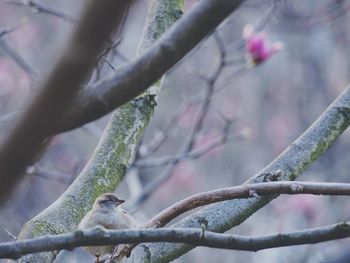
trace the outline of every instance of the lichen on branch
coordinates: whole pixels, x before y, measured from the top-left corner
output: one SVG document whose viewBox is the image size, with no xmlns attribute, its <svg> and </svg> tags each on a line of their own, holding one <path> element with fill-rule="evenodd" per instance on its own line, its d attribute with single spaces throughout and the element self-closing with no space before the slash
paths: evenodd
<svg viewBox="0 0 350 263">
<path fill-rule="evenodd" d="M 274 160 L 257 174 L 248 180 L 247 184 L 259 183 L 269 181 L 291 181 L 296 179 L 300 175 L 322 154 L 335 142 L 342 133 L 350 124 L 350 85 L 337 98 L 307 130 Z M 224 232 L 241 223 L 276 197 L 266 196 L 247 199 L 242 199 L 226 201 L 216 204 L 211 205 L 185 218 L 171 227 L 200 227 L 204 223 L 207 230 L 217 232 Z M 150 262 L 154 263 L 163 262 L 168 262 L 184 254 L 194 247 L 186 244 L 175 244 L 165 243 L 155 244 L 147 243 L 137 247 L 133 251 L 130 258 L 126 262 Z"/>
<path fill-rule="evenodd" d="M 161 86 L 161 82 L 156 82 L 157 87 L 152 89 L 152 94 L 146 93 L 131 101 L 116 110 L 112 116 L 94 153 L 86 166 L 69 188 L 65 192 L 62 196 L 49 207 L 24 225 L 18 239 L 25 239 L 50 234 L 56 234 L 68 232 L 75 230 L 79 222 L 86 212 L 90 210 L 95 199 L 103 193 L 107 192 L 114 191 L 124 176 L 128 167 L 133 159 L 138 145 L 145 129 L 153 113 L 154 108 L 156 105 L 156 96 L 160 90 Z M 168 1 L 155 0 L 150 3 L 150 10 L 138 53 L 142 53 L 146 49 L 164 32 L 178 17 L 179 12 L 182 12 L 183 1 L 178 0 Z M 28 256 L 21 259 L 21 262 L 52 262 L 55 257 L 54 253 L 48 252 Z"/>
</svg>

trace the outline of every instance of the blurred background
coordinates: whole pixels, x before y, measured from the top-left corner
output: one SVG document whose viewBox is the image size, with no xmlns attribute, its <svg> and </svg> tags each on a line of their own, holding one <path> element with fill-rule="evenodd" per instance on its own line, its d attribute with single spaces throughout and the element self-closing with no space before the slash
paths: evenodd
<svg viewBox="0 0 350 263">
<path fill-rule="evenodd" d="M 179 200 L 192 194 L 213 189 L 241 184 L 264 167 L 310 126 L 348 84 L 350 76 L 349 50 L 350 38 L 350 0 L 326 0 L 304 1 L 297 0 L 267 1 L 247 1 L 247 2 L 183 60 L 168 73 L 154 115 L 142 141 L 136 160 L 117 192 L 129 200 L 128 208 L 142 222 Z M 74 24 L 85 1 L 47 0 L 35 5 L 20 1 L 1 1 L 0 6 L 0 30 L 12 31 L 0 38 L 0 139 L 31 96 L 35 94 L 36 80 L 52 65 Z M 43 157 L 27 171 L 28 175 L 1 210 L 0 217 L 0 241 L 9 241 L 18 234 L 23 224 L 44 209 L 59 197 L 84 167 L 99 140 L 109 116 L 73 131 L 55 136 Z M 256 213 L 240 226 L 229 232 L 247 235 L 256 235 L 295 230 L 349 220 L 350 204 L 345 198 L 298 195 L 294 196 L 281 196 Z M 349 241 L 345 239 L 314 245 L 264 250 L 256 253 L 196 248 L 174 262 L 273 262 L 350 262 Z M 112 51 L 101 61 L 88 83 L 98 81 L 135 57 L 147 12 L 148 0 L 138 0 L 131 6 L 122 31 L 114 38 Z M 346 131 L 335 144 L 299 178 L 306 181 L 349 182 L 348 172 L 350 167 L 347 156 L 350 146 L 350 134 Z M 263 63 L 253 66 L 246 51 L 242 33 L 247 24 L 254 25 L 255 31 L 263 31 L 270 44 L 280 40 L 285 48 Z M 94 262 L 81 248 L 73 252 L 62 253 L 56 262 Z M 185 0 L 185 12 L 192 8 L 196 1 Z"/>
</svg>

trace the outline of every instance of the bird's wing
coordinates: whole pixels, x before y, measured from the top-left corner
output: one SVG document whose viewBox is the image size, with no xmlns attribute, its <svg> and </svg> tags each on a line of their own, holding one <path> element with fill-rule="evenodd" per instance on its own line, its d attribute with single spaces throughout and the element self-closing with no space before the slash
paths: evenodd
<svg viewBox="0 0 350 263">
<path fill-rule="evenodd" d="M 130 228 L 138 228 L 138 225 L 135 219 L 130 215 L 129 214 L 126 210 L 122 209 L 121 209 L 123 217 L 127 223 L 129 229 Z"/>
<path fill-rule="evenodd" d="M 90 222 L 88 221 L 90 221 L 92 216 L 92 212 L 90 210 L 84 217 L 81 221 L 78 226 L 78 229 L 85 229 L 90 228 L 92 227 Z"/>
</svg>

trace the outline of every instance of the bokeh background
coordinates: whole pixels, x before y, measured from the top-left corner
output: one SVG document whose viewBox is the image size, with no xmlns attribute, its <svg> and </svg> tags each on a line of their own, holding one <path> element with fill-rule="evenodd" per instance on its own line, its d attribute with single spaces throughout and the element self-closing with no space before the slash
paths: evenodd
<svg viewBox="0 0 350 263">
<path fill-rule="evenodd" d="M 308 1 L 284 0 L 280 1 L 248 1 L 215 31 L 231 63 L 224 68 L 214 86 L 214 92 L 201 130 L 196 134 L 194 149 L 201 149 L 221 136 L 225 126 L 223 119 L 235 120 L 228 131 L 231 139 L 196 158 L 185 158 L 175 166 L 170 179 L 158 187 L 149 197 L 132 211 L 141 223 L 175 202 L 197 192 L 241 184 L 265 166 L 307 129 L 349 83 L 350 2 L 345 0 L 322 0 Z M 74 24 L 62 18 L 38 11 L 35 7 L 20 6 L 4 2 L 0 2 L 0 29 L 17 28 L 12 33 L 0 38 L 0 140 L 24 105 L 35 92 L 37 77 L 23 69 L 1 43 L 2 39 L 40 75 L 44 74 L 52 65 Z M 0 241 L 11 241 L 8 231 L 16 236 L 25 222 L 44 209 L 59 197 L 84 167 L 99 139 L 108 120 L 108 116 L 74 131 L 55 136 L 45 153 L 7 202 L 0 210 Z M 181 105 L 207 88 L 206 77 L 211 75 L 220 62 L 220 50 L 214 38 L 210 36 L 167 74 L 154 116 L 145 134 L 138 158 L 154 158 L 177 154 L 197 118 L 202 103 L 189 103 L 167 132 L 162 132 Z M 257 235 L 308 228 L 349 220 L 350 206 L 346 197 L 281 196 L 256 213 L 240 226 L 229 232 L 247 235 Z M 310 262 L 350 262 L 349 241 L 345 239 L 316 245 L 271 249 L 254 253 L 202 248 L 197 248 L 174 261 L 179 263 L 196 262 Z M 112 73 L 114 69 L 121 66 L 134 58 L 147 13 L 148 0 L 139 0 L 130 8 L 123 30 L 118 37 L 120 43 L 107 58 L 113 67 L 107 63 L 101 64 L 99 75 L 95 72 L 89 82 Z M 346 131 L 334 145 L 301 176 L 300 180 L 311 181 L 348 182 L 350 134 Z M 255 67 L 248 67 L 242 34 L 245 24 L 252 24 L 264 31 L 271 42 L 282 41 L 285 49 L 267 61 Z M 165 167 L 157 167 L 133 169 L 116 191 L 125 198 L 135 196 L 148 184 L 161 174 Z M 77 18 L 85 1 L 48 0 L 41 3 Z M 81 249 L 61 254 L 57 262 L 87 262 L 92 259 Z M 146 152 L 150 143 L 166 135 L 166 139 L 155 152 Z M 185 13 L 197 2 L 185 0 Z"/>
</svg>

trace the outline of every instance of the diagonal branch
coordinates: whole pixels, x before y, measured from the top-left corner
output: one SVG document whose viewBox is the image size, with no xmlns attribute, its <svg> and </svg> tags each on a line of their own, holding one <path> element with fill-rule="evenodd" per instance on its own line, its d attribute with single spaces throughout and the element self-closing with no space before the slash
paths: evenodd
<svg viewBox="0 0 350 263">
<path fill-rule="evenodd" d="M 16 62 L 18 66 L 33 78 L 36 78 L 38 74 L 37 70 L 24 59 L 8 42 L 6 39 L 6 35 L 10 33 L 14 32 L 22 27 L 26 23 L 26 19 L 22 19 L 19 24 L 15 25 L 16 26 L 0 29 L 0 49 L 1 49 L 10 57 Z"/>
<path fill-rule="evenodd" d="M 350 87 L 347 87 L 311 127 L 307 130 L 294 142 L 272 162 L 256 175 L 247 181 L 247 183 L 259 183 L 269 181 L 295 180 L 295 178 L 304 172 L 310 165 L 314 161 L 334 143 L 341 134 L 350 124 Z M 206 225 L 208 230 L 218 232 L 224 232 L 241 223 L 251 215 L 272 200 L 274 196 L 266 196 L 247 199 L 240 199 L 227 201 L 212 205 L 201 210 L 175 224 L 174 227 L 200 227 L 202 223 Z M 163 243 L 161 244 L 143 244 L 143 247 L 136 247 L 130 257 L 126 262 L 133 262 L 134 259 L 138 262 L 168 262 L 178 257 L 194 247 L 183 244 L 175 244 Z"/>
<path fill-rule="evenodd" d="M 200 156 L 202 152 L 193 150 L 198 133 L 202 130 L 204 123 L 209 111 L 210 107 L 212 103 L 212 98 L 214 94 L 215 83 L 221 74 L 225 66 L 225 59 L 226 54 L 221 41 L 217 33 L 213 33 L 215 39 L 218 46 L 220 57 L 220 63 L 214 69 L 212 73 L 209 77 L 205 77 L 206 85 L 206 91 L 204 100 L 200 107 L 198 115 L 192 127 L 183 144 L 181 145 L 179 153 L 177 157 L 181 158 L 172 158 L 164 161 L 169 164 L 164 167 L 162 171 L 159 176 L 146 185 L 142 192 L 131 201 L 128 207 L 132 210 L 136 210 L 153 192 L 162 184 L 171 177 L 175 168 L 178 164 L 183 158 L 181 157 L 189 157 L 192 155 L 193 157 Z M 228 136 L 229 128 L 232 122 L 230 121 L 226 123 L 223 133 L 222 141 L 225 142 Z"/>
<path fill-rule="evenodd" d="M 213 1 L 209 0 L 200 1 L 200 2 L 179 20 L 178 23 L 147 51 L 136 60 L 121 68 L 111 76 L 85 88 L 80 90 L 67 111 L 64 115 L 65 122 L 52 128 L 51 134 L 63 132 L 76 128 L 101 117 L 130 100 L 138 96 L 158 80 L 171 68 L 177 63 L 197 45 L 209 34 L 245 0 L 234 1 L 222 0 Z M 171 15 L 181 16 L 181 13 Z M 156 34 L 156 39 L 160 36 Z M 149 47 L 149 43 L 144 43 Z"/>
<path fill-rule="evenodd" d="M 106 1 L 90 1 L 82 16 L 81 21 L 72 35 L 63 53 L 47 77 L 42 83 L 39 89 L 39 93 L 30 104 L 13 130 L 8 134 L 0 148 L 0 200 L 4 200 L 8 196 L 10 192 L 21 178 L 27 165 L 29 165 L 34 155 L 47 136 L 52 128 L 60 125 L 59 120 L 62 115 L 63 110 L 69 105 L 74 95 L 94 66 L 95 60 L 98 55 L 102 50 L 108 38 L 118 24 L 122 17 L 125 9 L 129 1 L 117 1 L 110 0 Z"/>
<path fill-rule="evenodd" d="M 6 39 L 7 38 L 2 37 L 0 40 L 0 49 L 2 49 L 7 55 L 13 59 L 22 70 L 29 74 L 32 78 L 36 78 L 38 75 L 38 73 L 36 69 L 26 60 L 10 45 Z"/>
<path fill-rule="evenodd" d="M 36 0 L 5 0 L 5 2 L 9 4 L 21 6 L 28 7 L 32 9 L 36 12 L 44 13 L 50 15 L 54 16 L 69 22 L 74 23 L 72 22 L 77 22 L 77 19 L 76 19 L 72 16 L 59 9 L 46 5 L 40 1 Z"/>
<path fill-rule="evenodd" d="M 134 158 L 140 140 L 156 106 L 156 95 L 161 89 L 161 81 L 151 88 L 152 94 L 146 93 L 117 109 L 113 114 L 105 130 L 93 155 L 83 170 L 65 192 L 50 206 L 25 224 L 20 233 L 19 239 L 26 239 L 49 234 L 55 234 L 72 231 L 76 229 L 83 216 L 90 210 L 96 198 L 106 192 L 111 192 L 115 190 L 119 183 L 123 178 L 127 170 Z M 143 34 L 141 39 L 139 52 L 143 52 L 148 47 L 145 43 L 152 44 L 156 39 L 155 37 L 160 35 L 179 17 L 172 15 L 181 12 L 183 5 L 183 1 L 175 0 L 168 1 L 158 0 L 151 0 Z M 21 262 L 41 262 L 45 263 L 54 261 L 55 253 L 41 253 L 27 256 L 21 259 Z"/>
<path fill-rule="evenodd" d="M 196 159 L 206 154 L 217 147 L 222 146 L 226 143 L 227 139 L 236 139 L 240 137 L 239 133 L 238 135 L 234 136 L 229 136 L 227 135 L 220 138 L 216 138 L 216 139 L 204 146 L 200 148 L 191 150 L 191 151 L 184 153 L 180 153 L 173 155 L 167 155 L 156 158 L 150 158 L 138 160 L 134 165 L 137 168 L 153 167 L 162 166 L 175 162 L 179 162 L 183 160 L 194 159 Z"/>
<path fill-rule="evenodd" d="M 91 86 L 87 87 L 79 92 L 65 116 L 66 123 L 55 128 L 51 133 L 56 133 L 66 131 L 70 129 L 76 128 L 86 123 L 97 119 L 142 93 L 172 67 L 178 62 L 198 44 L 224 20 L 229 15 L 245 0 L 236 1 L 220 0 L 213 1 L 209 0 L 200 1 L 200 2 L 186 14 L 157 42 L 145 53 L 133 62 L 121 68 L 111 77 Z"/>
</svg>

